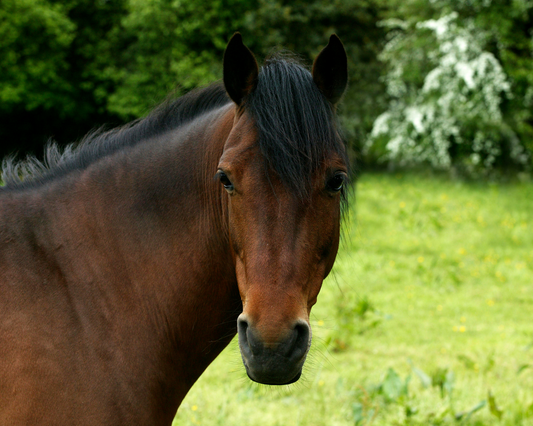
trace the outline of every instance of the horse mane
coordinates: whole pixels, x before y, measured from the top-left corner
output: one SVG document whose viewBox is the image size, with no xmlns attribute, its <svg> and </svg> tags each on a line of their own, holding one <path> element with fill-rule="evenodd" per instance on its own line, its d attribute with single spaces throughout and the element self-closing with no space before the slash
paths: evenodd
<svg viewBox="0 0 533 426">
<path fill-rule="evenodd" d="M 335 115 L 334 107 L 319 90 L 313 80 L 312 74 L 290 54 L 281 52 L 267 58 L 259 73 L 256 87 L 245 99 L 244 107 L 254 119 L 258 132 L 260 149 L 267 162 L 283 182 L 302 197 L 308 196 L 312 174 L 332 152 L 338 153 L 345 162 L 349 164 L 344 144 Z"/>
<path fill-rule="evenodd" d="M 333 107 L 314 83 L 311 73 L 294 58 L 285 53 L 277 53 L 266 60 L 260 71 L 255 89 L 245 98 L 243 107 L 254 119 L 258 132 L 260 150 L 270 168 L 275 171 L 282 181 L 302 197 L 308 195 L 312 174 L 331 152 L 336 152 L 349 164 L 335 116 Z M 202 89 L 194 90 L 179 98 L 165 102 L 156 108 L 147 116 L 121 127 L 107 131 L 97 130 L 90 133 L 78 144 L 72 144 L 61 150 L 56 143 L 50 142 L 45 149 L 44 161 L 31 156 L 22 161 L 15 161 L 13 157 L 5 159 L 2 164 L 2 178 L 6 186 L 0 191 L 13 190 L 37 186 L 77 170 L 82 170 L 101 158 L 176 128 L 203 114 L 230 102 L 222 83 L 218 82 Z"/>
<path fill-rule="evenodd" d="M 188 122 L 201 115 L 230 102 L 222 83 L 218 82 L 201 89 L 194 90 L 179 98 L 163 102 L 145 117 L 117 128 L 105 131 L 101 128 L 89 133 L 78 143 L 68 145 L 62 149 L 55 142 L 50 141 L 45 148 L 43 161 L 32 155 L 21 161 L 16 161 L 13 156 L 5 158 L 2 163 L 2 173 L 1 177 L 6 186 L 0 190 L 21 189 L 36 186 L 65 175 L 76 170 L 83 170 L 91 164 L 100 159 L 128 147 L 132 147 L 144 140 L 160 135 Z"/>
</svg>

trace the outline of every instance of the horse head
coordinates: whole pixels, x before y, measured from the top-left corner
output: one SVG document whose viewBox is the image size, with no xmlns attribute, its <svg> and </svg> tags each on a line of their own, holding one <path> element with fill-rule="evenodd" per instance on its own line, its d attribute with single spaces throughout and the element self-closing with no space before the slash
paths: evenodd
<svg viewBox="0 0 533 426">
<path fill-rule="evenodd" d="M 224 85 L 236 108 L 233 128 L 225 144 L 217 172 L 226 205 L 229 238 L 243 310 L 237 321 L 241 354 L 248 375 L 252 380 L 266 384 L 288 384 L 298 380 L 311 343 L 310 312 L 317 299 L 323 281 L 332 268 L 338 248 L 342 200 L 348 176 L 346 152 L 335 123 L 335 107 L 344 92 L 347 82 L 347 58 L 342 44 L 336 35 L 332 35 L 328 44 L 316 58 L 311 72 L 287 59 L 269 59 L 260 70 L 252 52 L 243 44 L 241 35 L 237 33 L 229 42 L 224 57 Z"/>
</svg>

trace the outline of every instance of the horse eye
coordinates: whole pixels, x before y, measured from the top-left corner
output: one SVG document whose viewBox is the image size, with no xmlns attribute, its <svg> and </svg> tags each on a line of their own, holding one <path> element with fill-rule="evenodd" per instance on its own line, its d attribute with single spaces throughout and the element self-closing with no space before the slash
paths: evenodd
<svg viewBox="0 0 533 426">
<path fill-rule="evenodd" d="M 230 192 L 234 190 L 234 186 L 233 185 L 226 174 L 224 172 L 220 171 L 217 174 L 220 181 L 224 187 L 228 192 Z"/>
<path fill-rule="evenodd" d="M 338 173 L 328 180 L 327 185 L 327 189 L 332 192 L 339 192 L 342 188 L 344 184 L 345 180 L 345 178 L 344 174 Z"/>
</svg>

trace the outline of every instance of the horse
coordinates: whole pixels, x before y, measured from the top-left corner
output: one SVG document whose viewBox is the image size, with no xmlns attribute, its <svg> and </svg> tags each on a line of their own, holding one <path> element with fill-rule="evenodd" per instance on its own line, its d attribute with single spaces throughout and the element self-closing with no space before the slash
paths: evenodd
<svg viewBox="0 0 533 426">
<path fill-rule="evenodd" d="M 274 54 L 260 67 L 238 32 L 230 40 L 223 55 L 223 80 L 162 104 L 144 118 L 117 129 L 90 133 L 77 145 L 61 150 L 53 144 L 46 148 L 45 160 L 3 161 L 3 186 L 0 191 L 0 425 L 170 425 L 183 398 L 204 370 L 237 334 L 245 371 L 253 382 L 280 386 L 298 381 L 311 343 L 309 315 L 338 251 L 341 215 L 349 178 L 347 151 L 336 120 L 336 108 L 347 85 L 347 59 L 341 40 L 334 34 L 313 63 L 312 72 L 289 57 Z"/>
</svg>

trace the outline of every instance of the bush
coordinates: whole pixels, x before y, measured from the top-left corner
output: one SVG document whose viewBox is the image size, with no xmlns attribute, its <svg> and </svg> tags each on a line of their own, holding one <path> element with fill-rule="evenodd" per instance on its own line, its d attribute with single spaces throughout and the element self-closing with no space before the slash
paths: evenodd
<svg viewBox="0 0 533 426">
<path fill-rule="evenodd" d="M 506 122 L 502 110 L 503 104 L 513 97 L 510 81 L 495 55 L 483 48 L 489 35 L 477 28 L 471 19 L 458 20 L 458 13 L 452 12 L 436 20 L 427 20 L 412 24 L 401 21 L 385 21 L 384 25 L 395 26 L 380 58 L 389 65 L 385 80 L 390 101 L 387 110 L 376 119 L 370 136 L 365 147 L 365 154 L 372 159 L 402 166 L 422 164 L 429 164 L 432 168 L 445 170 L 460 168 L 471 174 L 487 173 L 496 168 L 513 167 L 527 168 L 530 163 L 530 155 L 511 126 Z"/>
</svg>

